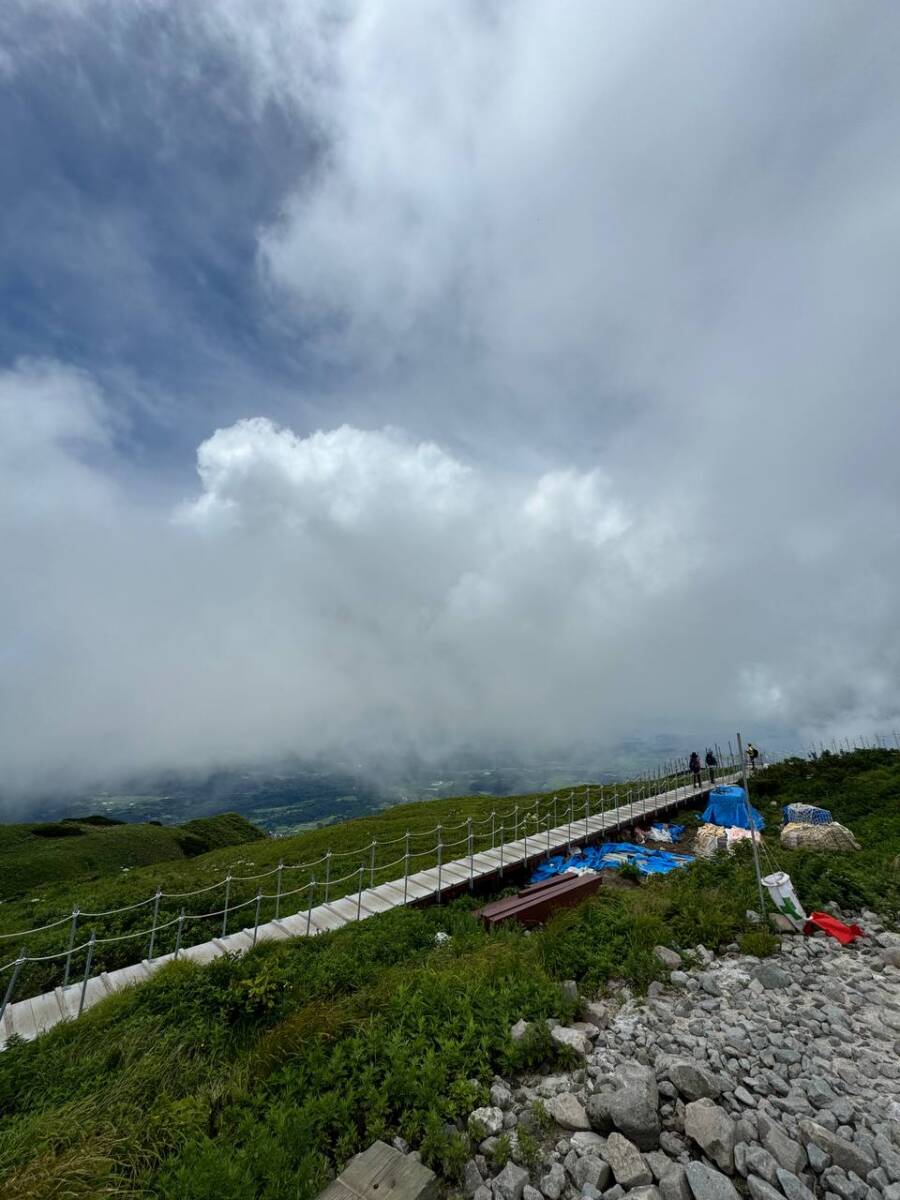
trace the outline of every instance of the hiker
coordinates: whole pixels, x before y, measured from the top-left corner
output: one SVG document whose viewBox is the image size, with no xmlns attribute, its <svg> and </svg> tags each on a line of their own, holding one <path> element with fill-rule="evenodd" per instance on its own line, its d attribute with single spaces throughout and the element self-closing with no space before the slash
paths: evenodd
<svg viewBox="0 0 900 1200">
<path fill-rule="evenodd" d="M 759 756 L 759 751 L 753 744 L 748 742 L 746 752 L 751 773 L 755 771 L 756 766 L 756 762 Z"/>
<path fill-rule="evenodd" d="M 695 751 L 691 753 L 689 761 L 689 768 L 693 777 L 693 782 L 695 790 L 701 789 L 701 763 L 698 753 Z"/>
<path fill-rule="evenodd" d="M 718 765 L 716 757 L 712 750 L 708 748 L 706 752 L 705 759 L 706 766 L 708 770 L 709 780 L 711 785 L 715 785 L 715 769 Z"/>
</svg>

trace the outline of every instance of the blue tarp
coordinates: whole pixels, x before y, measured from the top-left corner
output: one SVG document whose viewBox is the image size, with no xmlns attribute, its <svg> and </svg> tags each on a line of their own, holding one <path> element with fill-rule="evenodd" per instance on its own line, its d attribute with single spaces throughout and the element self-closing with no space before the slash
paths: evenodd
<svg viewBox="0 0 900 1200">
<path fill-rule="evenodd" d="M 664 874 L 694 861 L 693 856 L 626 843 L 605 843 L 598 847 L 587 847 L 570 856 L 558 855 L 540 864 L 534 872 L 531 882 L 539 882 L 574 869 L 587 869 L 597 871 L 620 868 L 628 863 L 634 865 L 643 874 Z"/>
<path fill-rule="evenodd" d="M 822 808 L 800 803 L 784 806 L 783 815 L 785 823 L 797 822 L 818 825 L 830 824 L 834 822 L 831 812 Z"/>
<path fill-rule="evenodd" d="M 704 823 L 710 823 L 723 827 L 736 827 L 749 829 L 748 806 L 754 829 L 761 830 L 764 826 L 764 819 L 756 809 L 748 805 L 747 796 L 743 788 L 732 785 L 722 785 L 713 788 L 710 793 L 707 807 L 701 818 Z"/>
</svg>

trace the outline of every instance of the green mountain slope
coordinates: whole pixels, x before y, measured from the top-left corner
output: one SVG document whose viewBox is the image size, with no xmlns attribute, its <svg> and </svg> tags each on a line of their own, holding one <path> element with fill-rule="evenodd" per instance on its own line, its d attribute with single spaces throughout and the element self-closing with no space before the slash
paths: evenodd
<svg viewBox="0 0 900 1200">
<path fill-rule="evenodd" d="M 33 894 L 50 885 L 58 894 L 66 890 L 59 886 L 86 882 L 155 864 L 185 860 L 215 849 L 246 843 L 264 837 L 263 832 L 239 815 L 231 813 L 192 821 L 180 826 L 170 827 L 150 823 L 126 824 L 99 817 L 30 824 L 0 825 L 0 897 L 5 903 L 21 896 L 27 906 L 24 911 L 35 910 Z M 23 912 L 22 907 L 13 905 L 12 911 Z"/>
</svg>

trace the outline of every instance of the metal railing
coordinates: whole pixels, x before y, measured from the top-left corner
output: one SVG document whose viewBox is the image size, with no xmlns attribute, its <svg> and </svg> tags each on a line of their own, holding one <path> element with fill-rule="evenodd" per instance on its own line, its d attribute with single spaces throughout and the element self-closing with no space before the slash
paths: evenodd
<svg viewBox="0 0 900 1200">
<path fill-rule="evenodd" d="M 264 904 L 273 904 L 275 921 L 280 920 L 282 903 L 306 893 L 305 904 L 292 904 L 294 915 L 306 916 L 306 933 L 311 931 L 313 908 L 351 895 L 355 899 L 357 920 L 362 918 L 364 893 L 376 886 L 376 877 L 403 867 L 403 876 L 391 875 L 389 881 L 403 888 L 403 904 L 410 901 L 410 880 L 421 867 L 410 869 L 414 859 L 431 859 L 437 870 L 436 900 L 440 903 L 444 892 L 475 880 L 475 857 L 488 851 L 499 851 L 498 873 L 552 851 L 552 830 L 566 828 L 566 846 L 606 831 L 607 825 L 591 831 L 590 819 L 616 813 L 610 827 L 628 826 L 645 815 L 650 800 L 672 793 L 665 805 L 654 804 L 654 812 L 682 803 L 694 793 L 692 774 L 680 760 L 643 775 L 619 793 L 618 786 L 589 785 L 524 806 L 518 803 L 505 812 L 493 811 L 481 818 L 468 817 L 456 825 L 437 825 L 425 831 L 408 831 L 396 838 L 370 842 L 354 849 L 336 852 L 329 849 L 317 859 L 295 864 L 280 862 L 273 869 L 249 875 L 227 874 L 223 879 L 188 892 L 167 892 L 158 887 L 150 896 L 130 904 L 94 912 L 74 907 L 71 913 L 43 925 L 0 935 L 0 948 L 11 941 L 23 943 L 17 956 L 0 966 L 0 977 L 11 972 L 0 1005 L 0 1025 L 26 965 L 59 963 L 63 991 L 72 985 L 72 965 L 84 955 L 84 968 L 80 972 L 78 1014 L 83 1008 L 92 966 L 97 967 L 98 952 L 130 941 L 146 943 L 148 964 L 168 955 L 177 960 L 184 951 L 185 929 L 192 923 L 216 922 L 212 940 L 227 938 L 229 918 L 252 907 L 254 920 L 242 930 L 255 946 Z M 83 941 L 76 941 L 83 922 L 109 919 L 152 906 L 151 923 L 137 930 L 99 937 L 95 926 Z M 28 954 L 27 938 L 67 925 L 66 944 L 58 951 L 45 954 Z M 222 888 L 223 904 L 209 911 L 191 912 L 182 902 L 175 916 L 166 911 L 165 901 L 186 901 Z M 274 878 L 274 891 L 264 891 L 259 885 L 249 898 L 234 901 L 232 886 Z M 309 879 L 297 888 L 284 889 L 284 872 L 309 871 Z M 387 862 L 378 862 L 378 850 L 403 844 L 403 854 Z M 333 876 L 334 864 L 355 857 L 360 864 L 347 874 Z M 731 754 L 717 757 L 723 777 L 735 769 Z M 437 838 L 423 850 L 412 850 L 413 840 Z M 465 852 L 448 860 L 444 853 L 465 846 Z M 510 854 L 510 846 L 522 842 L 522 853 Z M 446 835 L 466 830 L 461 838 L 446 840 Z M 173 949 L 160 954 L 161 945 L 170 943 Z M 463 879 L 457 876 L 462 863 Z"/>
</svg>

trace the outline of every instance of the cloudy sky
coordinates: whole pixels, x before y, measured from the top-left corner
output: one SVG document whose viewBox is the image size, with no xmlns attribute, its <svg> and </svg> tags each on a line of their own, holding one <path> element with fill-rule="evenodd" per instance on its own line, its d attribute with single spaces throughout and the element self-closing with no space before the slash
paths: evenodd
<svg viewBox="0 0 900 1200">
<path fill-rule="evenodd" d="M 900 723 L 899 386 L 900 370 L 900 11 L 894 1 L 611 2 L 592 0 L 329 0 L 6 0 L 0 19 L 0 787 L 9 796 L 123 769 L 204 765 L 349 747 L 446 752 L 459 745 L 542 747 L 678 728 L 769 727 L 841 735 Z"/>
</svg>

